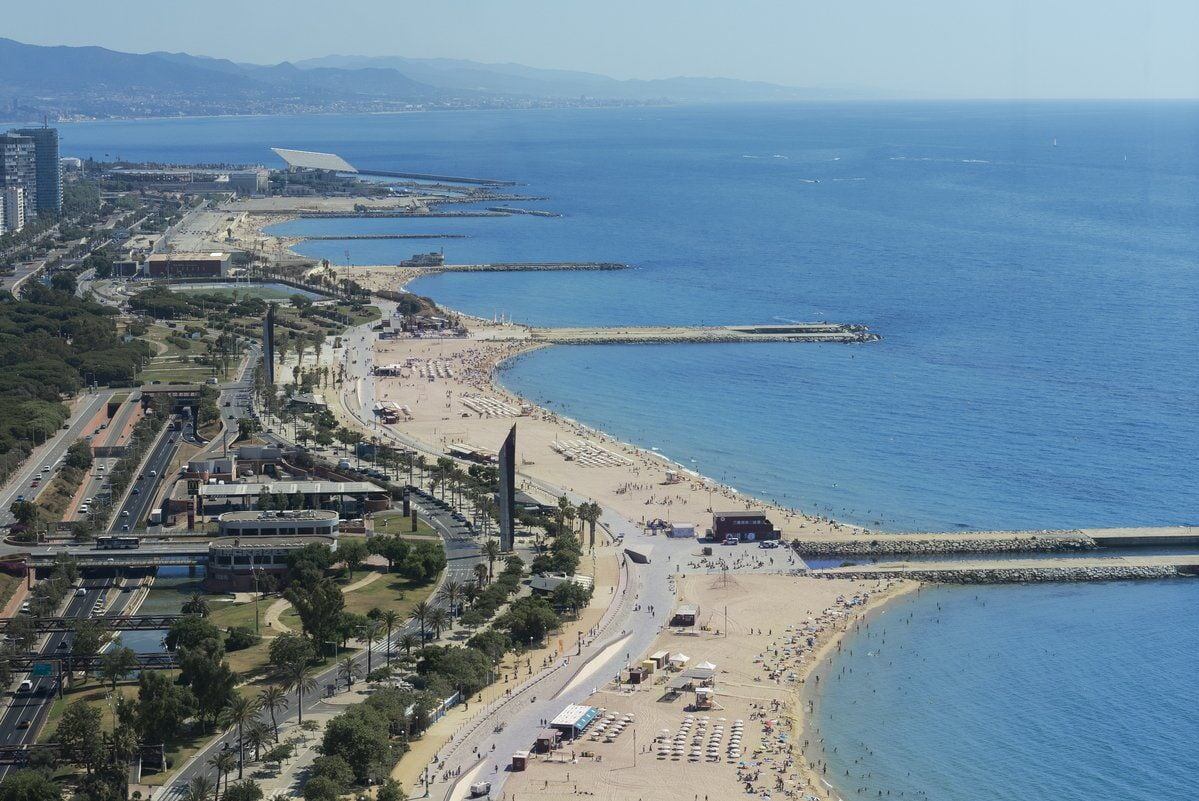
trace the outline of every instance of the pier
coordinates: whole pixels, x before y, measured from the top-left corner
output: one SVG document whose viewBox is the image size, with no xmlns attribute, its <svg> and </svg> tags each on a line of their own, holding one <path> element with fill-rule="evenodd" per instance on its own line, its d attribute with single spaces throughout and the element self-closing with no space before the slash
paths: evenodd
<svg viewBox="0 0 1199 801">
<path fill-rule="evenodd" d="M 375 210 L 336 211 L 332 210 L 299 210 L 295 216 L 302 219 L 376 218 L 495 218 L 513 216 L 510 211 L 501 212 L 489 210 L 465 211 L 426 211 L 407 209 L 381 209 Z"/>
<path fill-rule="evenodd" d="M 434 233 L 436 234 L 378 234 L 312 235 L 301 237 L 305 240 L 310 241 L 368 240 L 396 240 L 449 239 L 461 239 L 468 238 L 468 235 L 460 234 Z"/>
<path fill-rule="evenodd" d="M 463 264 L 446 264 L 421 268 L 423 272 L 433 273 L 450 272 L 528 272 L 551 271 L 611 271 L 629 269 L 628 264 L 610 262 L 499 262 L 497 263 Z"/>
<path fill-rule="evenodd" d="M 356 174 L 380 177 L 387 177 L 457 184 L 466 184 L 484 186 L 517 186 L 517 181 L 442 175 L 367 169 L 358 169 Z"/>
<path fill-rule="evenodd" d="M 1186 576 L 1199 576 L 1199 555 L 1155 556 L 1091 556 L 1030 559 L 980 559 L 967 561 L 919 562 L 895 562 L 808 570 L 808 575 L 824 578 L 846 578 L 872 580 L 895 578 L 940 583 L 975 584 L 1008 583 L 1101 581 L 1172 578 Z"/>
<path fill-rule="evenodd" d="M 803 342 L 861 343 L 877 341 L 881 337 L 861 325 L 830 323 L 808 323 L 789 325 L 683 327 L 679 326 L 659 327 L 589 327 L 567 328 L 531 328 L 530 335 L 531 340 L 555 344 L 613 344 Z"/>
</svg>

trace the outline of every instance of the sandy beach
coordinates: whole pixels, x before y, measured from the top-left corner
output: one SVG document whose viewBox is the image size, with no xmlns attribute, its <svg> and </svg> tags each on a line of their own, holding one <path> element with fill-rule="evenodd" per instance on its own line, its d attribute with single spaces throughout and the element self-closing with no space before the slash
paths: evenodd
<svg viewBox="0 0 1199 801">
<path fill-rule="evenodd" d="M 613 676 L 591 678 L 597 687 L 586 703 L 604 710 L 600 723 L 612 716 L 601 733 L 594 727 L 552 753 L 537 756 L 526 771 L 510 773 L 502 798 L 566 799 L 584 796 L 619 801 L 650 798 L 685 801 L 725 799 L 742 795 L 830 798 L 819 773 L 801 759 L 803 728 L 802 692 L 807 673 L 824 657 L 865 609 L 899 591 L 901 585 L 873 582 L 831 581 L 776 574 L 746 573 L 736 567 L 728 572 L 689 574 L 677 579 L 679 600 L 701 608 L 697 628 L 663 628 L 653 649 L 689 657 L 688 666 L 715 664 L 715 702 L 711 708 L 696 709 L 694 691 L 668 692 L 667 683 L 680 673 L 660 670 L 642 685 L 616 684 Z M 665 622 L 667 612 L 655 609 L 649 620 Z"/>
</svg>

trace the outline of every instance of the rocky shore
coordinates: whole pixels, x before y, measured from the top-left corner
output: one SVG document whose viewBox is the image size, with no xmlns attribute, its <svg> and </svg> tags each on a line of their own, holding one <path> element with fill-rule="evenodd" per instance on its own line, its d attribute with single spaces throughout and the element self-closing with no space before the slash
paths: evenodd
<svg viewBox="0 0 1199 801">
<path fill-rule="evenodd" d="M 893 568 L 877 567 L 856 571 L 851 568 L 809 571 L 808 575 L 819 578 L 862 579 L 901 578 L 932 583 L 974 584 L 1028 583 L 1037 582 L 1080 582 L 1177 578 L 1187 574 L 1175 566 L 1166 565 L 1154 566 L 1122 565 L 1100 566 L 1091 565 L 1069 566 L 1056 565 L 1043 567 L 969 567 L 958 569 L 935 569 L 923 570 L 909 566 Z"/>
<path fill-rule="evenodd" d="M 1099 547 L 1093 539 L 1080 531 L 1046 531 L 1031 533 L 1026 532 L 1005 534 L 999 533 L 986 537 L 955 537 L 951 535 L 895 536 L 878 536 L 873 538 L 835 539 L 796 539 L 787 541 L 791 548 L 801 556 L 833 557 L 838 556 L 876 556 L 967 553 L 1069 552 L 1095 549 Z"/>
</svg>

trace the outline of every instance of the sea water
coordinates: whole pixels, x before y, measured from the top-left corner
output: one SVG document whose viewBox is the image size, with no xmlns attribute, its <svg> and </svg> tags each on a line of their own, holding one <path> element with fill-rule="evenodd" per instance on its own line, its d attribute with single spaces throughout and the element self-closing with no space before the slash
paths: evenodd
<svg viewBox="0 0 1199 801">
<path fill-rule="evenodd" d="M 295 221 L 288 233 L 462 233 L 467 239 L 308 242 L 302 251 L 337 263 L 384 264 L 443 246 L 448 261 L 595 260 L 628 262 L 626 272 L 444 275 L 419 281 L 414 288 L 458 309 L 543 324 L 713 324 L 831 320 L 869 324 L 884 340 L 871 345 L 682 345 L 554 348 L 520 358 L 502 376 L 514 390 L 753 493 L 814 511 L 890 528 L 972 529 L 1196 523 L 1199 492 L 1190 472 L 1199 441 L 1199 362 L 1194 355 L 1199 323 L 1199 104 L 946 103 L 579 110 L 105 122 L 63 126 L 63 155 L 188 162 L 273 161 L 269 146 L 336 151 L 358 166 L 521 180 L 520 191 L 549 197 L 523 206 L 561 211 L 562 218 Z M 1178 582 L 933 589 L 887 613 L 887 644 L 855 641 L 843 662 L 854 673 L 831 685 L 821 709 L 823 734 L 836 750 L 836 783 L 849 798 L 1008 799 L 1189 799 L 1196 770 L 1193 701 L 1199 583 Z"/>
<path fill-rule="evenodd" d="M 933 588 L 903 599 L 873 617 L 868 627 L 848 636 L 823 679 L 813 740 L 828 762 L 826 778 L 846 800 L 889 798 L 893 801 L 1007 801 L 1011 799 L 1178 801 L 1195 798 L 1194 778 L 1199 769 L 1199 717 L 1192 712 L 1196 683 L 1194 665 L 1199 649 L 1199 583 L 1192 578 L 1172 581 Z"/>
</svg>

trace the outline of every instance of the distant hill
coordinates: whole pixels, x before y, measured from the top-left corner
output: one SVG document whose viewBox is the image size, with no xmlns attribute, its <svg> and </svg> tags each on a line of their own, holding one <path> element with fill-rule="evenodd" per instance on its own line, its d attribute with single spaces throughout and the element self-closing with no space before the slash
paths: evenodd
<svg viewBox="0 0 1199 801">
<path fill-rule="evenodd" d="M 566 99 L 584 97 L 601 99 L 635 101 L 715 102 L 823 99 L 850 96 L 848 92 L 786 86 L 769 83 L 705 77 L 681 77 L 652 80 L 619 80 L 603 75 L 578 71 L 533 68 L 513 63 L 489 64 L 457 59 L 420 59 L 397 57 L 331 56 L 294 62 L 296 66 L 307 69 L 320 68 L 355 69 L 370 67 L 394 69 L 422 83 L 449 91 L 468 91 L 492 94 Z"/>
<path fill-rule="evenodd" d="M 659 80 L 621 80 L 584 72 L 532 68 L 517 64 L 484 64 L 463 60 L 390 57 L 332 56 L 293 63 L 257 65 L 182 53 L 159 52 L 132 54 L 96 47 L 37 46 L 0 38 L 0 118 L 16 119 L 89 117 L 400 110 L 414 108 L 456 108 L 591 105 L 663 102 L 775 101 L 845 97 L 840 93 L 718 78 L 675 78 Z"/>
</svg>

